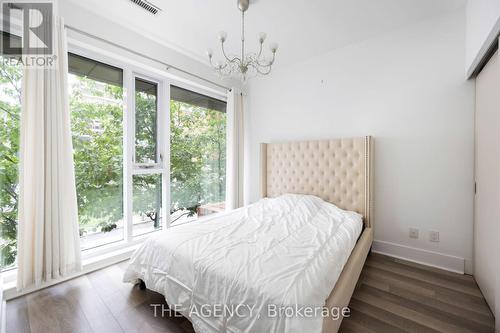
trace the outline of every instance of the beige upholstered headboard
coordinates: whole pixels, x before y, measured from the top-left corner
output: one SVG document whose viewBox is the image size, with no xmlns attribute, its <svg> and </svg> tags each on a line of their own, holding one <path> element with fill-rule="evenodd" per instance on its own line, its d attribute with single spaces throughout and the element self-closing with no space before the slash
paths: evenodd
<svg viewBox="0 0 500 333">
<path fill-rule="evenodd" d="M 261 144 L 261 197 L 275 197 L 285 193 L 308 194 L 317 196 L 336 205 L 340 208 L 357 212 L 364 216 L 365 227 L 371 227 L 373 223 L 372 200 L 373 138 L 369 137 L 294 142 Z"/>
</svg>

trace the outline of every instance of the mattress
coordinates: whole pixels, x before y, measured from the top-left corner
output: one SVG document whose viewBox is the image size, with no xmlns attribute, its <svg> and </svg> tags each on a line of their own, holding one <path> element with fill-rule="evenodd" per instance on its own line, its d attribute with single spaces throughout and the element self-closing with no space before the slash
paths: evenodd
<svg viewBox="0 0 500 333">
<path fill-rule="evenodd" d="M 124 276 L 124 281 L 134 283 L 141 278 L 146 284 L 147 288 L 163 294 L 170 307 L 190 319 L 196 332 L 321 332 L 323 319 L 326 314 L 323 307 L 338 278 L 362 230 L 362 216 L 356 213 L 343 210 L 314 196 L 288 194 L 275 198 L 264 198 L 254 204 L 239 209 L 170 228 L 152 236 L 143 243 L 133 255 Z"/>
</svg>

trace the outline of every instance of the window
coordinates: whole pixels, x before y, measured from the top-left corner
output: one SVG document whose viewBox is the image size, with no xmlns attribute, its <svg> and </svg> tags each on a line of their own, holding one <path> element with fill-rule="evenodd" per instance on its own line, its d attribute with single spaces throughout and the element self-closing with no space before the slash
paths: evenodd
<svg viewBox="0 0 500 333">
<path fill-rule="evenodd" d="M 21 101 L 22 65 L 14 61 L 8 61 L 7 58 L 0 56 L 0 152 L 0 270 L 11 268 L 15 266 L 17 250 L 17 214 L 19 187 L 18 184 L 18 167 L 20 124 Z M 2 33 L 2 40 L 10 38 L 12 43 L 20 42 L 21 39 L 9 34 Z"/>
<path fill-rule="evenodd" d="M 145 165 L 157 163 L 158 154 L 157 153 L 158 148 L 157 143 L 157 84 L 139 78 L 135 78 L 135 103 L 136 107 L 135 120 L 135 158 L 136 164 Z"/>
<path fill-rule="evenodd" d="M 81 240 L 82 250 L 121 240 L 124 236 L 123 185 L 123 73 L 121 69 L 73 54 L 69 54 L 68 60 L 69 68 L 69 89 L 72 131 L 74 151 L 75 172 Z"/>
<path fill-rule="evenodd" d="M 226 151 L 226 102 L 172 85 L 166 78 L 143 75 L 128 63 L 114 66 L 73 53 L 68 53 L 68 82 L 80 232 L 82 249 L 86 250 L 113 243 L 111 247 L 102 247 L 95 251 L 85 252 L 92 256 L 141 240 L 141 236 L 161 229 L 172 221 L 177 223 L 224 210 L 225 206 Z M 1 254 L 0 269 L 15 267 L 17 247 L 17 226 L 18 166 L 22 65 L 0 58 L 0 126 L 0 248 Z M 165 158 L 165 151 L 171 154 Z"/>
<path fill-rule="evenodd" d="M 133 236 L 136 236 L 158 230 L 162 228 L 162 176 L 159 174 L 155 174 L 151 175 L 133 175 Z"/>
<path fill-rule="evenodd" d="M 171 86 L 170 117 L 170 184 L 171 204 L 170 209 L 172 225 L 196 218 L 225 210 L 226 153 L 226 103 L 222 101 L 175 86 Z"/>
<path fill-rule="evenodd" d="M 135 138 L 134 167 L 132 179 L 132 187 L 133 205 L 132 220 L 133 225 L 132 236 L 137 236 L 162 229 L 162 200 L 163 176 L 164 170 L 161 161 L 161 156 L 159 146 L 160 140 L 159 129 L 159 118 L 158 83 L 135 76 L 134 82 L 135 90 Z"/>
</svg>

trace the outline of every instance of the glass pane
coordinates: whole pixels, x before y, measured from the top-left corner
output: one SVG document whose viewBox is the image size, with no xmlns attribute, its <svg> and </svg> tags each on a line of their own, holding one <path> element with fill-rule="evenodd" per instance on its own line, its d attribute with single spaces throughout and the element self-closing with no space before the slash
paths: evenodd
<svg viewBox="0 0 500 333">
<path fill-rule="evenodd" d="M 133 175 L 133 235 L 135 236 L 162 229 L 162 218 L 161 214 L 162 200 L 162 177 L 158 174 L 151 175 Z"/>
<path fill-rule="evenodd" d="M 121 79 L 122 75 L 121 70 L 89 59 L 71 56 L 69 60 L 69 88 L 72 132 L 73 138 L 76 185 L 82 250 L 113 242 L 123 240 L 123 91 Z M 95 70 L 74 71 L 84 60 L 87 64 L 92 62 L 95 68 L 106 67 L 108 71 L 114 72 L 108 78 L 97 75 Z"/>
<path fill-rule="evenodd" d="M 171 164 L 171 185 L 171 226 L 180 223 L 206 215 L 225 210 L 226 153 L 226 123 L 225 102 L 208 97 L 172 86 L 170 106 L 170 120 L 171 134 L 170 138 Z"/>
<path fill-rule="evenodd" d="M 136 110 L 135 119 L 136 124 L 135 135 L 135 149 L 136 163 L 142 164 L 157 163 L 157 84 L 136 78 L 135 81 L 135 96 Z"/>
<path fill-rule="evenodd" d="M 0 56 L 0 167 L 0 270 L 14 267 L 16 263 L 17 245 L 17 214 L 19 189 L 18 182 L 18 167 L 19 137 L 21 102 L 21 94 L 22 66 L 16 60 L 10 61 L 7 58 Z"/>
</svg>

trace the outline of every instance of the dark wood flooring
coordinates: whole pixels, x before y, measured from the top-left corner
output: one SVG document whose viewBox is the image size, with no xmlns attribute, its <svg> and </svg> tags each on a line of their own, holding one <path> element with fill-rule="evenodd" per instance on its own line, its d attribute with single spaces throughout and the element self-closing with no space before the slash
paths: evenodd
<svg viewBox="0 0 500 333">
<path fill-rule="evenodd" d="M 466 275 L 461 275 L 377 254 L 370 254 L 364 267 L 356 290 L 350 302 L 351 317 L 344 319 L 341 328 L 341 332 L 457 332 L 494 332 L 494 318 L 481 293 L 473 277 Z"/>
<path fill-rule="evenodd" d="M 351 301 L 351 317 L 344 319 L 340 332 L 384 332 L 494 332 L 494 319 L 473 278 L 399 260 L 371 253 L 366 263 L 356 291 Z M 151 304 L 165 304 L 163 297 L 159 294 L 120 282 L 126 263 L 121 263 L 7 302 L 6 315 L 6 328 L 8 333 L 27 332 L 39 333 L 78 332 L 174 332 L 179 333 L 194 332 L 189 320 L 182 317 L 155 317 Z"/>
</svg>

